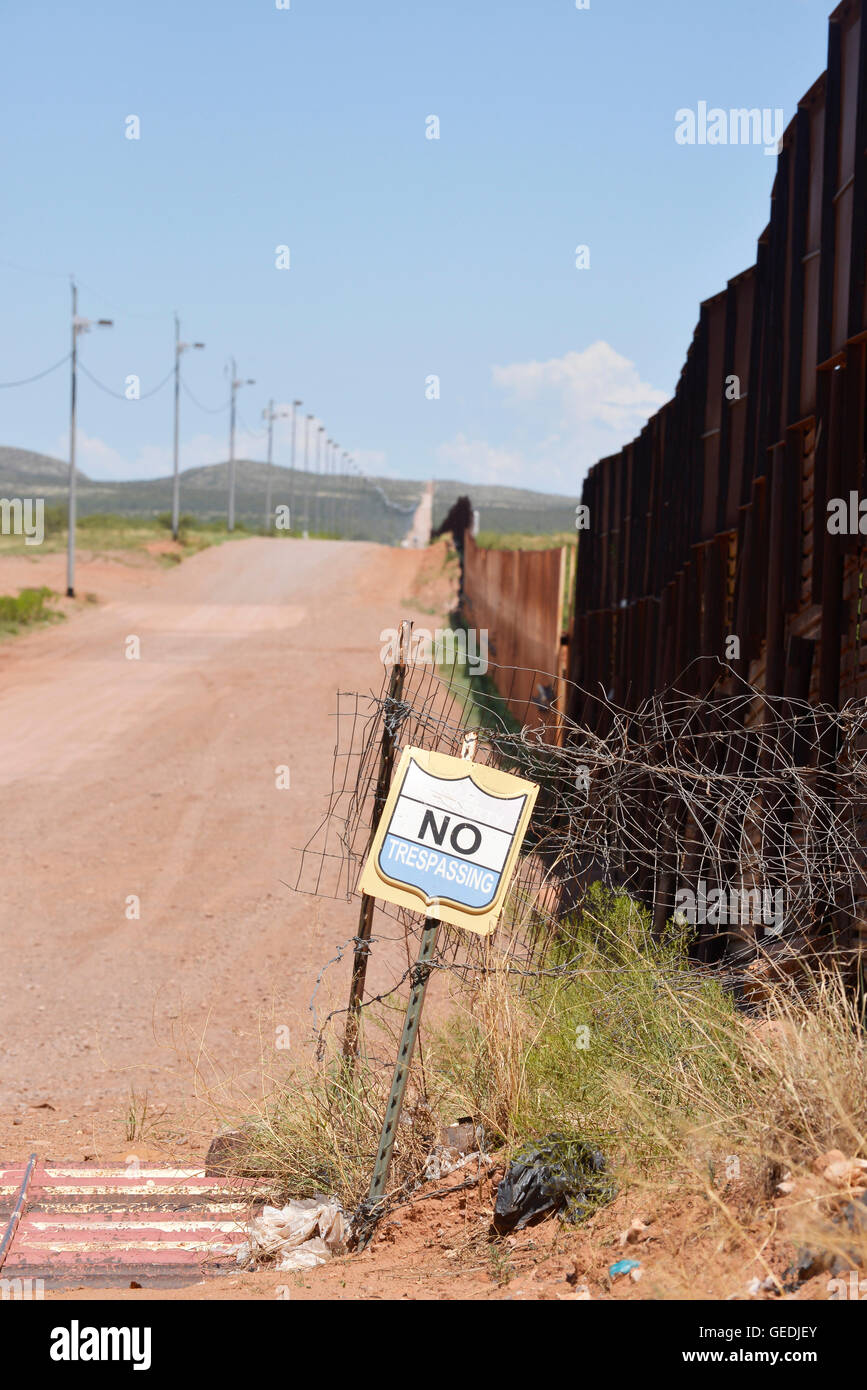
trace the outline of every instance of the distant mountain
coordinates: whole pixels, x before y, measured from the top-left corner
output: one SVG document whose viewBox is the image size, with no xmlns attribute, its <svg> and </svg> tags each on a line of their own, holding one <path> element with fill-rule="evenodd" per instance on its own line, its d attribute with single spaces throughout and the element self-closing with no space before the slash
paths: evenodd
<svg viewBox="0 0 867 1390">
<path fill-rule="evenodd" d="M 5 483 L 21 481 L 32 486 L 38 483 L 47 486 L 68 485 L 69 464 L 37 452 L 4 446 L 0 446 L 0 477 Z M 90 481 L 80 470 L 76 469 L 76 478 L 84 483 Z"/>
<path fill-rule="evenodd" d="M 275 466 L 272 477 L 272 503 L 291 505 L 297 527 L 312 530 L 334 530 L 339 516 L 343 535 L 397 544 L 409 529 L 412 512 L 419 502 L 425 485 L 422 481 L 388 478 L 331 477 Z M 516 488 L 470 485 L 452 480 L 435 483 L 434 524 L 439 524 L 458 495 L 468 495 L 480 513 L 481 529 L 542 534 L 573 528 L 575 500 Z M 171 510 L 172 477 L 126 481 L 93 480 L 77 470 L 77 503 L 80 516 L 100 512 L 150 516 Z M 68 491 L 68 463 L 32 451 L 0 446 L 0 496 L 42 495 L 49 504 L 62 503 Z M 181 510 L 204 521 L 225 517 L 228 483 L 227 462 L 187 469 L 180 474 Z M 260 461 L 236 460 L 236 517 L 255 528 L 263 525 L 268 467 Z"/>
<path fill-rule="evenodd" d="M 437 481 L 434 486 L 434 528 L 439 525 L 459 496 L 468 496 L 478 513 L 479 529 L 503 534 L 512 533 L 539 535 L 574 531 L 578 491 L 574 498 L 503 486 L 469 484 L 452 480 Z"/>
</svg>

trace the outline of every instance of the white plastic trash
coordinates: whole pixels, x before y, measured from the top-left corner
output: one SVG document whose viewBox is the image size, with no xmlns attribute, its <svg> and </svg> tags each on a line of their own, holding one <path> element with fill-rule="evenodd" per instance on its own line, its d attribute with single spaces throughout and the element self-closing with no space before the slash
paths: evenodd
<svg viewBox="0 0 867 1390">
<path fill-rule="evenodd" d="M 291 1200 L 284 1208 L 265 1206 L 261 1214 L 252 1220 L 247 1230 L 247 1241 L 239 1248 L 236 1259 L 239 1265 L 254 1269 L 266 1264 L 281 1272 L 312 1268 L 324 1263 L 333 1255 L 343 1253 L 350 1235 L 350 1225 L 339 1203 L 333 1198 L 321 1197 Z"/>
</svg>

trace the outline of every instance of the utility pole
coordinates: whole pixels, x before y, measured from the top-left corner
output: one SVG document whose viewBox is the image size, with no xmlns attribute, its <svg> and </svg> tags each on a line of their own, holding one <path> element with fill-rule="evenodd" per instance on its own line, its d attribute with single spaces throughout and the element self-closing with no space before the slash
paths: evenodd
<svg viewBox="0 0 867 1390">
<path fill-rule="evenodd" d="M 340 500 L 342 500 L 342 492 L 339 491 L 340 481 L 339 445 L 335 438 L 331 440 L 331 465 L 335 479 L 335 502 L 336 512 L 335 529 L 339 535 L 340 527 Z"/>
<path fill-rule="evenodd" d="M 339 508 L 340 504 L 339 481 L 339 463 L 336 443 L 332 441 L 331 463 L 330 465 L 333 477 L 332 502 L 331 506 L 332 516 L 332 530 L 337 536 L 340 532 L 340 515 Z"/>
<path fill-rule="evenodd" d="M 75 598 L 75 555 L 77 506 L 76 483 L 77 382 L 77 343 L 79 334 L 87 332 L 94 326 L 94 321 L 77 317 L 77 284 L 71 278 L 72 316 L 70 436 L 69 450 L 68 525 L 67 581 L 67 597 Z M 101 319 L 96 321 L 97 327 L 112 327 L 113 320 Z"/>
<path fill-rule="evenodd" d="M 74 598 L 76 509 L 76 474 L 75 470 L 76 440 L 77 355 L 77 287 L 74 280 L 71 285 L 72 297 L 72 341 L 71 364 L 71 401 L 70 422 L 68 510 L 67 597 Z"/>
<path fill-rule="evenodd" d="M 290 527 L 295 529 L 295 477 L 296 455 L 296 409 L 303 405 L 302 401 L 293 399 L 291 410 L 292 425 L 291 430 L 291 461 L 290 484 Z"/>
<path fill-rule="evenodd" d="M 328 510 L 329 516 L 329 531 L 333 533 L 335 529 L 334 505 L 335 501 L 333 489 L 333 465 L 334 443 L 331 439 L 328 439 L 326 445 L 326 473 L 330 481 Z"/>
<path fill-rule="evenodd" d="M 274 404 L 273 399 L 262 413 L 268 424 L 267 469 L 266 496 L 265 525 L 265 535 L 271 534 L 272 493 L 273 465 L 272 457 L 273 453 L 273 426 L 275 419 L 286 418 L 290 412 L 284 409 L 274 412 Z M 292 523 L 292 505 L 290 500 L 290 528 Z"/>
<path fill-rule="evenodd" d="M 310 423 L 314 418 L 314 414 L 310 413 L 306 415 L 305 427 L 304 450 L 304 468 L 306 481 L 305 486 L 306 491 L 305 496 L 306 500 L 305 511 L 305 530 L 309 531 L 310 525 L 310 476 L 308 470 L 309 434 Z"/>
<path fill-rule="evenodd" d="M 318 428 L 317 443 L 317 483 L 315 516 L 316 514 L 316 525 L 315 530 L 321 531 L 325 507 L 325 497 L 321 496 L 322 480 L 322 443 L 324 431 L 324 425 L 319 424 Z"/>
<path fill-rule="evenodd" d="M 235 359 L 231 358 L 231 374 L 230 432 L 228 474 L 228 511 L 227 528 L 230 533 L 234 530 L 235 518 L 235 460 L 234 456 L 236 413 L 236 395 L 238 390 L 245 385 L 256 384 L 253 379 L 238 379 Z"/>
<path fill-rule="evenodd" d="M 175 330 L 174 410 L 173 453 L 173 489 L 172 512 L 172 537 L 177 542 L 179 531 L 179 410 L 180 386 L 180 360 L 182 352 L 191 347 L 195 349 L 203 349 L 205 344 L 201 342 L 190 343 L 180 342 L 180 325 L 177 312 L 174 316 Z"/>
<path fill-rule="evenodd" d="M 266 500 L 265 517 L 265 534 L 269 536 L 271 528 L 272 479 L 273 428 L 274 418 L 273 401 L 272 397 L 265 412 L 268 425 L 267 463 Z"/>
</svg>

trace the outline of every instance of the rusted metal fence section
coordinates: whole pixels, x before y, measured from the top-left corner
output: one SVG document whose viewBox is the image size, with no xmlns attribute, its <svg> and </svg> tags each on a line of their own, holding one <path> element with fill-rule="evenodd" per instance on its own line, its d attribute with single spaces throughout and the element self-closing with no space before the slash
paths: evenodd
<svg viewBox="0 0 867 1390">
<path fill-rule="evenodd" d="M 470 532 L 466 534 L 463 562 L 463 610 L 469 626 L 486 635 L 491 659 L 498 669 L 509 671 L 509 687 L 501 691 L 513 716 L 522 722 L 537 723 L 558 698 L 557 686 L 565 673 L 565 650 L 561 628 L 564 593 L 568 564 L 568 547 L 534 550 L 487 549 L 477 546 Z M 540 682 L 538 671 L 556 673 Z"/>
<path fill-rule="evenodd" d="M 757 864 L 801 854 L 806 830 L 800 803 L 779 778 L 780 766 L 796 766 L 830 826 L 834 820 L 840 770 L 867 755 L 864 719 L 847 714 L 867 696 L 867 516 L 859 515 L 862 498 L 867 512 L 867 30 L 860 0 L 844 0 L 830 16 L 827 70 L 804 96 L 781 141 L 768 225 L 759 238 L 755 263 L 703 306 L 674 396 L 624 449 L 593 466 L 581 490 L 590 528 L 580 531 L 567 684 L 542 648 L 555 644 L 562 609 L 551 593 L 543 600 L 526 567 L 546 557 L 468 551 L 466 587 L 475 624 L 487 626 L 498 664 L 554 670 L 561 688 L 546 721 L 559 720 L 561 747 L 575 737 L 607 740 L 622 719 L 627 736 L 639 710 L 651 708 L 664 735 L 679 701 L 698 698 L 721 778 L 735 777 L 744 758 L 751 778 L 768 782 L 759 799 L 771 829 L 767 835 L 747 818 L 740 830 L 728 812 L 720 841 L 723 860 L 737 837 L 745 835 Z M 646 812 L 662 839 L 656 850 L 671 872 L 633 885 L 661 923 L 669 911 L 674 875 L 695 869 L 710 833 L 709 809 L 681 799 L 660 817 L 655 794 L 648 793 Z M 835 942 L 850 939 L 867 948 L 867 881 L 859 864 L 854 896 L 846 903 L 830 894 L 813 925 Z M 768 738 L 771 701 L 800 712 L 777 739 Z M 858 842 L 867 845 L 867 813 L 857 797 Z M 731 733 L 735 708 L 743 734 Z M 813 737 L 803 735 L 813 709 Z"/>
<path fill-rule="evenodd" d="M 620 453 L 596 463 L 583 485 L 582 500 L 589 508 L 590 528 L 580 536 L 570 673 L 575 683 L 631 707 L 676 679 L 697 693 L 718 678 L 718 669 L 695 658 L 721 658 L 766 693 L 834 705 L 867 693 L 867 664 L 862 617 L 867 537 L 828 532 L 828 503 L 865 494 L 865 372 L 867 368 L 867 32 L 859 0 L 846 0 L 831 15 L 827 70 L 804 96 L 783 138 L 773 190 L 770 223 L 759 239 L 756 263 L 704 305 L 675 395 Z"/>
<path fill-rule="evenodd" d="M 343 692 L 338 699 L 333 777 L 326 816 L 296 861 L 295 889 L 322 898 L 349 898 L 355 890 L 379 815 L 381 752 L 387 742 L 459 756 L 472 730 L 476 763 L 516 772 L 541 788 L 496 939 L 492 942 L 443 924 L 432 957 L 435 969 L 465 980 L 494 967 L 498 956 L 530 984 L 540 970 L 564 976 L 586 967 L 568 954 L 552 962 L 543 951 L 586 902 L 584 888 L 595 881 L 614 893 L 623 890 L 647 910 L 646 924 L 660 934 L 671 921 L 687 928 L 692 959 L 721 970 L 719 982 L 760 998 L 767 982 L 818 952 L 848 972 L 857 964 L 848 923 L 857 919 L 867 861 L 861 828 L 867 813 L 867 705 L 853 701 L 838 710 L 765 694 L 731 675 L 732 694 L 707 699 L 670 688 L 629 709 L 566 682 L 566 704 L 586 711 L 583 723 L 569 718 L 516 728 L 508 695 L 514 672 L 492 666 L 489 685 L 467 687 L 457 660 L 452 667 L 409 664 L 396 696 L 393 672 L 386 672 L 380 694 Z M 387 1086 L 395 1042 L 388 1029 L 395 992 L 413 990 L 425 923 L 423 899 L 414 913 L 377 899 L 365 943 L 371 954 L 369 974 L 346 1009 L 342 977 L 334 991 L 317 981 L 314 1017 L 324 1051 L 329 1024 L 358 1015 L 359 1052 Z M 840 751 L 833 770 L 817 774 L 816 759 L 830 732 Z M 335 967 L 356 943 L 353 937 L 330 963 Z M 536 685 L 550 683 L 550 674 L 533 671 Z M 763 712 L 760 726 L 748 722 L 757 707 Z"/>
</svg>

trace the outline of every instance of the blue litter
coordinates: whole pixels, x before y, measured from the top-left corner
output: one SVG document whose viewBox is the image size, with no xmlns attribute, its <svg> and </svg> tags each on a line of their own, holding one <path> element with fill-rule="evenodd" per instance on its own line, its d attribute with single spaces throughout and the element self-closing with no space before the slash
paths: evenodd
<svg viewBox="0 0 867 1390">
<path fill-rule="evenodd" d="M 629 1259 L 623 1259 L 612 1264 L 609 1268 L 609 1275 L 611 1279 L 616 1279 L 621 1276 L 628 1274 L 633 1270 L 640 1267 L 640 1261 Z"/>
</svg>

